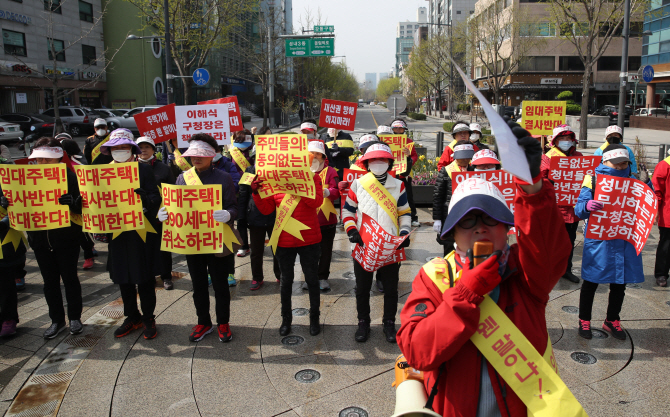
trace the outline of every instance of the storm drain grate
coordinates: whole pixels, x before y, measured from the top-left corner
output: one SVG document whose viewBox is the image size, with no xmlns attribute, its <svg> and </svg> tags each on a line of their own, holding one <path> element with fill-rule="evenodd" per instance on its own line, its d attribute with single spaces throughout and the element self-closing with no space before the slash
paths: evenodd
<svg viewBox="0 0 670 417">
<path fill-rule="evenodd" d="M 106 306 L 99 311 L 100 314 L 106 317 L 114 319 L 119 319 L 123 317 L 124 315 L 123 306 Z"/>
<path fill-rule="evenodd" d="M 368 417 L 368 412 L 363 409 L 359 407 L 349 407 L 340 411 L 339 416 L 340 417 Z"/>
<path fill-rule="evenodd" d="M 295 374 L 295 378 L 298 382 L 305 383 L 313 383 L 319 380 L 321 375 L 318 371 L 309 369 L 299 371 Z"/>
<path fill-rule="evenodd" d="M 40 375 L 55 374 L 65 372 L 73 371 L 78 367 L 82 360 L 72 360 L 70 361 L 62 362 L 52 365 L 41 367 L 35 372 L 35 375 Z"/>
<path fill-rule="evenodd" d="M 305 316 L 309 314 L 309 310 L 305 308 L 297 308 L 292 310 L 292 315 L 295 316 Z"/>
<path fill-rule="evenodd" d="M 605 331 L 598 329 L 593 329 L 591 330 L 593 338 L 600 339 L 605 339 L 609 337 L 609 335 Z"/>
<path fill-rule="evenodd" d="M 30 409 L 20 412 L 13 417 L 43 417 L 52 415 L 55 412 L 58 405 L 58 400 L 54 400 Z"/>
<path fill-rule="evenodd" d="M 282 344 L 290 346 L 300 345 L 304 342 L 304 338 L 300 336 L 295 335 L 293 336 L 287 336 L 285 337 L 281 340 Z"/>
<path fill-rule="evenodd" d="M 581 364 L 585 364 L 587 365 L 594 364 L 598 361 L 597 360 L 594 356 L 588 353 L 584 352 L 574 352 L 571 354 L 571 358 L 575 361 Z"/>
<path fill-rule="evenodd" d="M 82 347 L 87 348 L 95 346 L 98 341 L 100 340 L 100 336 L 86 335 L 82 337 L 69 337 L 63 341 L 71 346 L 76 347 Z"/>
<path fill-rule="evenodd" d="M 575 306 L 563 306 L 562 309 L 565 312 L 572 314 L 578 314 L 579 310 L 579 308 Z"/>
<path fill-rule="evenodd" d="M 44 375 L 37 375 L 32 377 L 30 382 L 36 384 L 56 384 L 65 382 L 69 382 L 72 378 L 74 374 L 73 372 L 61 372 L 63 373 Z"/>
</svg>

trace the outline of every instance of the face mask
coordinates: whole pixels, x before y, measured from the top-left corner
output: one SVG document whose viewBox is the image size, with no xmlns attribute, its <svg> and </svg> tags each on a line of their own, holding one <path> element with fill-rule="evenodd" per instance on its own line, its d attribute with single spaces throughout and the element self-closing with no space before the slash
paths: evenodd
<svg viewBox="0 0 670 417">
<path fill-rule="evenodd" d="M 97 129 L 96 132 L 97 135 L 101 137 L 106 135 L 107 131 L 104 129 Z"/>
<path fill-rule="evenodd" d="M 221 153 L 217 153 L 215 157 L 213 158 L 213 162 L 216 162 L 222 158 L 222 154 Z"/>
<path fill-rule="evenodd" d="M 314 133 L 310 133 L 306 134 L 306 135 L 308 139 L 308 140 L 313 139 L 311 140 L 316 139 L 316 134 Z"/>
<path fill-rule="evenodd" d="M 388 171 L 389 166 L 388 162 L 380 161 L 369 162 L 368 167 L 369 171 L 378 176 L 382 175 Z"/>
<path fill-rule="evenodd" d="M 495 167 L 491 168 L 487 168 L 485 169 L 479 168 L 475 168 L 474 171 L 494 171 L 495 169 Z"/>
<path fill-rule="evenodd" d="M 125 162 L 129 160 L 132 154 L 131 150 L 117 150 L 111 152 L 113 158 L 115 162 L 121 163 Z"/>
<path fill-rule="evenodd" d="M 573 146 L 573 142 L 571 141 L 559 141 L 558 146 L 558 148 L 562 150 L 563 151 L 567 151 Z"/>
<path fill-rule="evenodd" d="M 470 139 L 471 141 L 475 141 L 479 140 L 480 136 L 479 133 L 474 133 L 470 135 Z"/>
<path fill-rule="evenodd" d="M 619 144 L 621 143 L 621 139 L 617 136 L 612 136 L 607 138 L 607 142 L 611 144 Z"/>
<path fill-rule="evenodd" d="M 315 173 L 321 170 L 323 166 L 324 162 L 322 161 L 320 161 L 315 158 L 313 160 L 310 168 L 313 173 Z"/>
<path fill-rule="evenodd" d="M 138 160 L 145 163 L 151 161 L 154 157 L 154 156 L 153 154 L 150 158 L 146 159 L 143 158 L 138 156 Z"/>
</svg>

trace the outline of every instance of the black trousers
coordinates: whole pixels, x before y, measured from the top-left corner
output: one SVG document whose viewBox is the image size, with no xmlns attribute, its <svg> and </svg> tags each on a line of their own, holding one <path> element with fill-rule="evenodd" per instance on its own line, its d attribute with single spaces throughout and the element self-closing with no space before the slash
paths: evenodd
<svg viewBox="0 0 670 417">
<path fill-rule="evenodd" d="M 19 321 L 18 310 L 18 301 L 17 290 L 15 282 L 16 278 L 22 278 L 24 275 L 23 264 L 11 266 L 4 268 L 0 268 L 0 323 L 10 320 Z"/>
<path fill-rule="evenodd" d="M 654 274 L 655 277 L 663 276 L 668 277 L 670 270 L 670 228 L 662 227 L 659 226 L 660 239 L 657 247 Z"/>
<path fill-rule="evenodd" d="M 172 252 L 160 251 L 160 264 L 161 278 L 164 282 L 167 279 L 172 280 Z"/>
<path fill-rule="evenodd" d="M 84 258 L 89 259 L 93 257 L 93 253 L 94 243 L 89 233 L 84 232 L 82 231 L 80 235 L 80 246 L 82 250 L 83 248 L 84 254 Z"/>
<path fill-rule="evenodd" d="M 411 177 L 407 177 L 402 180 L 405 186 L 409 205 L 411 210 L 411 215 L 412 221 L 417 221 L 418 219 L 416 207 L 413 197 L 412 179 Z"/>
<path fill-rule="evenodd" d="M 566 228 L 571 244 L 571 249 L 567 264 L 566 273 L 572 270 L 573 265 L 572 261 L 574 249 L 574 243 L 576 239 L 579 221 L 572 223 L 565 223 Z"/>
<path fill-rule="evenodd" d="M 268 239 L 271 238 L 272 232 L 274 226 L 271 225 L 266 227 L 259 227 L 249 226 L 248 228 L 250 236 L 250 251 L 251 249 L 250 260 L 253 280 L 260 282 L 264 281 L 263 260 L 265 245 L 265 239 L 267 234 Z M 275 277 L 279 281 L 281 277 L 281 272 L 277 258 L 273 253 L 273 269 Z"/>
<path fill-rule="evenodd" d="M 234 266 L 234 254 L 223 257 L 218 257 L 212 254 L 202 254 L 200 255 L 186 255 L 187 264 L 191 278 L 193 287 L 193 298 L 199 325 L 211 326 L 212 322 L 210 314 L 210 304 L 208 282 L 208 273 L 211 277 L 214 291 L 216 307 L 215 307 L 217 324 L 225 324 L 229 323 L 230 315 L 230 292 L 227 279 L 232 264 Z"/>
<path fill-rule="evenodd" d="M 615 284 L 610 284 L 609 300 L 606 317 L 608 321 L 613 321 L 620 320 L 620 316 L 619 316 L 625 296 L 625 284 Z M 596 290 L 599 284 L 590 282 L 584 280 L 581 288 L 579 310 L 579 317 L 581 320 L 590 321 L 591 317 L 593 303 Z"/>
<path fill-rule="evenodd" d="M 124 315 L 135 323 L 141 319 L 145 321 L 153 319 L 156 303 L 155 283 L 153 280 L 140 284 L 119 284 L 119 286 L 124 306 Z M 142 312 L 141 314 L 138 308 L 137 299 L 138 294 L 139 296 Z"/>
<path fill-rule="evenodd" d="M 398 288 L 400 263 L 394 263 L 383 267 L 376 271 L 378 280 L 382 282 L 384 289 L 384 297 L 383 320 L 390 320 L 395 321 L 398 299 Z M 370 292 L 372 285 L 374 272 L 367 272 L 358 262 L 354 260 L 354 271 L 356 279 L 356 296 L 358 319 L 367 321 L 368 323 L 371 321 L 370 312 Z"/>
<path fill-rule="evenodd" d="M 249 227 L 245 219 L 241 221 L 239 219 L 237 222 L 237 229 L 239 232 L 241 237 L 242 243 L 241 241 L 242 245 L 241 249 L 249 249 L 249 238 L 248 231 Z"/>
<path fill-rule="evenodd" d="M 336 234 L 336 226 L 335 224 L 321 227 L 321 233 L 322 237 L 321 246 L 321 255 L 319 260 L 318 275 L 318 280 L 326 280 L 329 278 L 331 261 L 332 261 L 332 251 L 334 242 L 334 238 Z"/>
<path fill-rule="evenodd" d="M 43 278 L 45 298 L 49 309 L 49 315 L 53 323 L 60 323 L 65 322 L 65 313 L 60 286 L 61 278 L 64 285 L 68 309 L 67 313 L 69 320 L 80 320 L 82 311 L 82 298 L 81 287 L 77 273 L 77 265 L 80 248 L 78 242 L 72 242 L 72 244 L 58 245 L 51 249 L 34 249 L 35 256 Z"/>
<path fill-rule="evenodd" d="M 319 261 L 321 253 L 320 242 L 315 244 L 298 247 L 277 247 L 276 254 L 281 272 L 280 297 L 281 295 L 281 315 L 288 318 L 292 318 L 292 305 L 291 301 L 292 289 L 292 285 L 294 281 L 294 268 L 296 256 L 300 255 L 300 262 L 308 287 L 310 306 L 310 317 L 318 317 L 320 309 L 320 292 L 318 280 L 318 273 Z"/>
</svg>

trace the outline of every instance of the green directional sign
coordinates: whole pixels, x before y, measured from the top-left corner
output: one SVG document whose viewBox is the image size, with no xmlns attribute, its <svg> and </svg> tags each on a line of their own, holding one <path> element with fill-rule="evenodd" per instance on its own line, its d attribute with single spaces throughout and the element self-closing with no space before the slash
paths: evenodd
<svg viewBox="0 0 670 417">
<path fill-rule="evenodd" d="M 303 39 L 289 38 L 285 40 L 285 57 L 307 57 L 330 56 L 334 56 L 334 38 L 307 38 Z"/>
<path fill-rule="evenodd" d="M 314 32 L 317 33 L 330 33 L 334 32 L 334 26 L 332 25 L 315 25 L 314 28 Z"/>
</svg>

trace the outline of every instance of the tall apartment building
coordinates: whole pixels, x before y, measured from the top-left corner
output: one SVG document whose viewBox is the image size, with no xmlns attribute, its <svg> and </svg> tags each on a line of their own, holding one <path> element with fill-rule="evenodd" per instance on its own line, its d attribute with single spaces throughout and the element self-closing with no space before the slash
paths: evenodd
<svg viewBox="0 0 670 417">
<path fill-rule="evenodd" d="M 366 73 L 365 76 L 365 89 L 374 90 L 377 88 L 377 73 Z"/>
<path fill-rule="evenodd" d="M 427 9 L 424 7 L 418 7 L 416 14 L 416 21 L 412 22 L 408 21 L 398 23 L 396 32 L 396 56 L 394 72 L 398 77 L 402 72 L 402 68 L 409 63 L 409 55 L 414 44 L 414 35 L 422 27 L 426 27 L 427 19 Z"/>
<path fill-rule="evenodd" d="M 441 25 L 457 24 L 466 20 L 474 13 L 477 0 L 429 0 L 428 14 L 430 26 L 429 30 L 431 34 L 438 32 L 438 31 L 448 29 Z"/>
<path fill-rule="evenodd" d="M 641 63 L 642 67 L 649 65 L 654 69 L 653 80 L 644 87 L 644 83 L 641 76 L 638 88 L 638 106 L 670 108 L 670 6 L 665 5 L 669 2 L 650 2 L 650 9 L 646 12 L 643 30 L 652 32 L 651 36 L 643 36 L 643 42 Z M 629 92 L 634 90 L 634 84 L 629 84 Z"/>
</svg>

